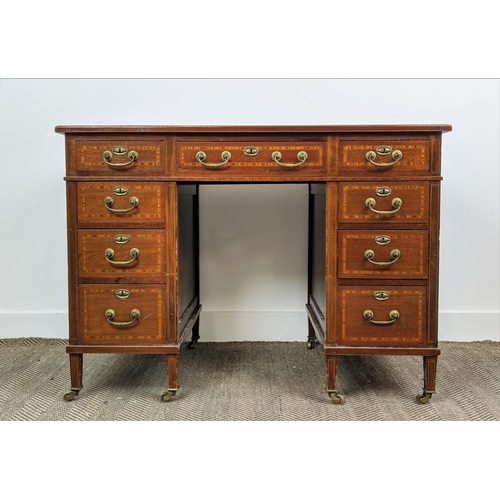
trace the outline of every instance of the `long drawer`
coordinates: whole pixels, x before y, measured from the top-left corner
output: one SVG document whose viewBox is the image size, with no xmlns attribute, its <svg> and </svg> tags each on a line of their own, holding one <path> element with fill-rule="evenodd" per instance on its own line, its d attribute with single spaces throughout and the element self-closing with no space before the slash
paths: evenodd
<svg viewBox="0 0 500 500">
<path fill-rule="evenodd" d="M 398 286 L 385 287 L 381 286 L 361 287 L 338 286 L 337 314 L 338 340 L 339 345 L 350 346 L 362 346 L 366 347 L 387 346 L 397 347 L 402 346 L 422 346 L 426 345 L 427 305 L 427 286 L 410 286 L 406 287 Z"/>
<path fill-rule="evenodd" d="M 78 327 L 79 343 L 84 344 L 100 344 L 104 345 L 115 344 L 154 344 L 166 342 L 166 334 L 165 319 L 169 316 L 165 313 L 167 305 L 165 285 L 128 285 L 79 285 L 79 310 Z"/>
<path fill-rule="evenodd" d="M 205 142 L 184 142 L 178 141 L 176 145 L 176 173 L 182 175 L 193 175 L 211 177 L 217 177 L 222 171 L 224 175 L 253 176 L 260 175 L 264 176 L 283 175 L 293 176 L 297 173 L 316 175 L 326 172 L 327 152 L 326 142 L 315 142 L 309 141 L 293 142 L 279 141 L 265 142 L 261 141 L 251 142 L 209 141 Z"/>
</svg>

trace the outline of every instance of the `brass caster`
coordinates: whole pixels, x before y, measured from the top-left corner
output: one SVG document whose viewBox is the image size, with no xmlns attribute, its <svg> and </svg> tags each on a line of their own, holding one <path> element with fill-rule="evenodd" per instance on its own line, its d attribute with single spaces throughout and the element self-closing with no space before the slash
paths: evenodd
<svg viewBox="0 0 500 500">
<path fill-rule="evenodd" d="M 315 345 L 315 341 L 313 340 L 308 340 L 307 343 L 307 349 L 310 350 L 314 349 Z"/>
<path fill-rule="evenodd" d="M 79 395 L 79 390 L 71 390 L 70 392 L 65 394 L 64 397 L 64 401 L 68 402 L 73 401 L 75 397 Z"/>
<path fill-rule="evenodd" d="M 175 395 L 176 391 L 166 391 L 166 392 L 162 394 L 161 399 L 164 402 L 169 402 L 172 398 Z"/>
<path fill-rule="evenodd" d="M 339 394 L 336 392 L 329 392 L 329 396 L 332 400 L 334 404 L 341 405 L 343 405 L 345 402 L 343 395 Z"/>
<path fill-rule="evenodd" d="M 196 346 L 198 342 L 197 339 L 193 339 L 189 342 L 188 347 L 188 349 L 194 349 Z"/>
<path fill-rule="evenodd" d="M 424 392 L 421 396 L 419 393 L 416 397 L 416 402 L 419 404 L 424 404 L 428 403 L 431 398 L 432 394 L 433 393 L 426 393 L 424 390 Z"/>
</svg>

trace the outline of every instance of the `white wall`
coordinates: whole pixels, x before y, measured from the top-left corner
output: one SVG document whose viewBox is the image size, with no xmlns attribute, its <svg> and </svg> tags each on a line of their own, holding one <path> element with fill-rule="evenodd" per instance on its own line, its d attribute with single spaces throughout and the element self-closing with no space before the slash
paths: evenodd
<svg viewBox="0 0 500 500">
<path fill-rule="evenodd" d="M 0 337 L 67 337 L 66 234 L 63 136 L 54 133 L 54 126 L 66 124 L 327 124 L 450 123 L 454 131 L 443 136 L 440 316 L 440 339 L 445 340 L 499 340 L 499 80 L 385 80 L 381 79 L 249 80 L 60 80 L 0 80 L 0 245 Z M 204 308 L 201 331 L 204 340 L 304 340 L 306 335 L 305 299 L 306 275 L 306 192 L 304 186 L 212 186 L 201 188 L 202 301 Z"/>
</svg>

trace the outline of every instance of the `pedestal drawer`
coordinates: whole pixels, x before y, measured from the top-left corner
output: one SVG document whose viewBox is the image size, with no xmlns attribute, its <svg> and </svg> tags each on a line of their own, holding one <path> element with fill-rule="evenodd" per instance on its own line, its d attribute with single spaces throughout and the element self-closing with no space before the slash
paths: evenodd
<svg viewBox="0 0 500 500">
<path fill-rule="evenodd" d="M 125 285 L 121 286 L 105 285 L 80 285 L 79 290 L 79 344 L 153 344 L 166 342 L 165 318 L 169 316 L 165 312 L 166 304 L 166 285 Z"/>
<path fill-rule="evenodd" d="M 338 291 L 337 316 L 339 336 L 337 344 L 347 346 L 362 346 L 366 347 L 375 346 L 424 346 L 426 341 L 427 288 L 423 286 L 399 287 L 349 287 L 339 286 Z"/>
<path fill-rule="evenodd" d="M 120 227 L 146 224 L 165 228 L 165 188 L 163 183 L 137 183 L 125 181 L 119 181 L 112 183 L 80 182 L 77 187 L 78 219 L 79 227 L 100 227 L 107 226 Z"/>
<path fill-rule="evenodd" d="M 381 229 L 374 231 L 339 231 L 339 278 L 392 278 L 423 279 L 427 278 L 428 254 L 428 231 L 419 231 L 387 230 Z"/>
<path fill-rule="evenodd" d="M 353 174 L 364 174 L 371 173 L 384 177 L 411 173 L 413 175 L 424 175 L 430 172 L 430 149 L 428 140 L 412 140 L 389 136 L 382 136 L 372 140 L 340 140 L 340 157 L 339 172 Z"/>
<path fill-rule="evenodd" d="M 358 183 L 348 182 L 340 183 L 339 190 L 339 222 L 371 222 L 375 221 L 408 222 L 427 222 L 429 218 L 429 183 L 414 181 L 410 183 L 391 181 L 381 183 Z"/>
<path fill-rule="evenodd" d="M 164 175 L 166 171 L 166 144 L 163 138 L 152 138 L 122 137 L 118 136 L 103 138 L 78 138 L 69 147 L 74 147 L 74 162 L 71 162 L 71 153 L 67 160 L 73 164 L 77 175 L 87 176 L 92 175 L 121 176 L 137 176 Z M 72 165 L 68 165 L 68 174 L 73 170 Z"/>
<path fill-rule="evenodd" d="M 122 231 L 78 230 L 79 277 L 85 282 L 85 279 L 103 282 L 110 281 L 115 283 L 122 282 L 132 279 L 140 279 L 152 282 L 165 282 L 166 270 L 166 243 L 164 230 L 153 230 L 145 231 L 128 229 Z"/>
</svg>

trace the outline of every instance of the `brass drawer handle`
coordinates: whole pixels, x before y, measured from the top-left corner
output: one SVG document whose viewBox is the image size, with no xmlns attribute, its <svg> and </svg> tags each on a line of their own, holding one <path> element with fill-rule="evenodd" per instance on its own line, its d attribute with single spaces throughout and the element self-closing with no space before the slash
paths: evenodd
<svg viewBox="0 0 500 500">
<path fill-rule="evenodd" d="M 392 261 L 388 262 L 379 262 L 372 260 L 375 256 L 375 254 L 373 250 L 369 249 L 365 251 L 365 258 L 371 263 L 375 265 L 382 266 L 387 266 L 391 265 L 397 261 L 401 256 L 401 253 L 399 249 L 395 249 L 391 250 L 390 255 L 392 259 Z"/>
<path fill-rule="evenodd" d="M 130 250 L 130 254 L 132 258 L 131 260 L 127 261 L 116 261 L 110 260 L 114 257 L 115 253 L 113 249 L 109 248 L 105 250 L 105 257 L 108 262 L 114 265 L 121 266 L 129 264 L 133 262 L 139 257 L 140 253 L 139 249 L 137 248 L 133 248 Z"/>
<path fill-rule="evenodd" d="M 133 318 L 132 321 L 124 322 L 117 322 L 111 321 L 114 319 L 116 312 L 112 309 L 108 309 L 105 311 L 105 315 L 106 319 L 111 325 L 119 327 L 123 327 L 128 326 L 132 324 L 140 318 L 141 313 L 139 309 L 132 309 L 130 312 L 130 316 Z"/>
<path fill-rule="evenodd" d="M 393 214 L 397 212 L 401 209 L 402 205 L 402 200 L 399 198 L 394 198 L 391 203 L 391 204 L 395 209 L 396 210 L 388 211 L 384 211 L 376 210 L 374 207 L 376 206 L 376 202 L 374 198 L 367 198 L 365 201 L 365 206 L 371 210 L 373 212 L 377 214 L 384 215 L 388 215 Z"/>
<path fill-rule="evenodd" d="M 393 323 L 399 319 L 400 315 L 399 311 L 395 310 L 390 311 L 389 316 L 391 318 L 390 320 L 382 321 L 373 320 L 374 314 L 372 310 L 365 310 L 363 313 L 363 317 L 371 323 L 377 325 L 388 325 Z"/>
<path fill-rule="evenodd" d="M 114 147 L 113 152 L 109 151 L 103 151 L 102 157 L 105 163 L 109 166 L 113 168 L 121 168 L 129 166 L 138 159 L 138 153 L 134 151 L 128 152 L 129 161 L 124 163 L 111 163 L 112 157 L 113 159 L 113 154 L 117 154 L 119 156 L 125 155 L 127 151 L 126 148 L 120 147 Z"/>
<path fill-rule="evenodd" d="M 112 207 L 114 203 L 114 199 L 109 196 L 104 199 L 104 204 L 109 211 L 113 213 L 125 213 L 130 211 L 137 207 L 139 204 L 139 199 L 136 197 L 132 197 L 129 199 L 129 203 L 131 206 L 131 208 L 125 209 L 113 209 Z"/>
<path fill-rule="evenodd" d="M 401 160 L 404 154 L 399 150 L 394 150 L 393 152 L 391 146 L 380 146 L 374 151 L 368 151 L 366 154 L 366 158 L 369 162 L 375 166 L 384 168 L 393 166 Z M 394 161 L 389 163 L 377 163 L 373 161 L 377 158 L 377 154 L 385 156 L 390 154 Z"/>
<path fill-rule="evenodd" d="M 221 163 L 205 163 L 206 157 L 206 153 L 202 151 L 200 151 L 196 153 L 196 158 L 205 168 L 212 169 L 216 169 L 220 168 L 224 166 L 228 163 L 232 156 L 230 152 L 228 151 L 224 151 L 221 153 L 221 157 L 224 161 Z"/>
<path fill-rule="evenodd" d="M 280 161 L 282 157 L 282 153 L 278 151 L 274 151 L 271 156 L 272 160 L 276 162 L 279 165 L 283 167 L 289 168 L 293 168 L 297 167 L 301 165 L 307 160 L 308 156 L 306 152 L 305 151 L 301 151 L 297 154 L 297 158 L 299 161 L 299 163 L 292 164 L 282 163 Z"/>
</svg>

